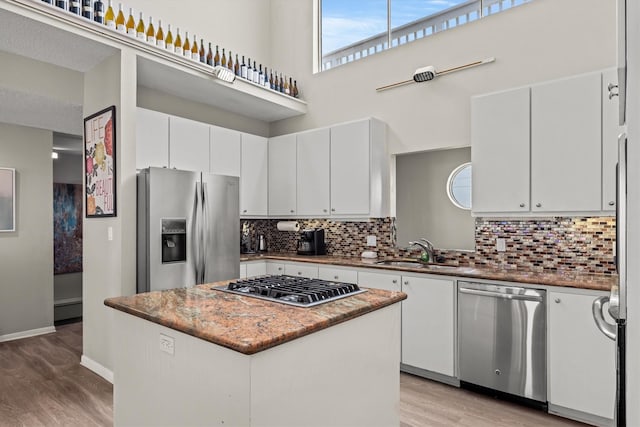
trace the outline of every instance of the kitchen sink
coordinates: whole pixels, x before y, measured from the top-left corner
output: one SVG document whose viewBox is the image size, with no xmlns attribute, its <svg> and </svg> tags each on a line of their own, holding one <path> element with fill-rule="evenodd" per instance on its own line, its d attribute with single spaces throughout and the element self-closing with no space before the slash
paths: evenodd
<svg viewBox="0 0 640 427">
<path fill-rule="evenodd" d="M 411 268 L 437 269 L 446 269 L 457 268 L 457 266 L 452 265 L 438 264 L 424 263 L 419 261 L 405 260 L 383 260 L 375 263 L 381 265 L 393 266 Z"/>
</svg>

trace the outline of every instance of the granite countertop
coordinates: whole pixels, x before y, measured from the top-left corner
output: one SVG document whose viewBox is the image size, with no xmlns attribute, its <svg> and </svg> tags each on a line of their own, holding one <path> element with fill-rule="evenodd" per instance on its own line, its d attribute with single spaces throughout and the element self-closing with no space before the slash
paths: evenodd
<svg viewBox="0 0 640 427">
<path fill-rule="evenodd" d="M 302 308 L 224 292 L 210 289 L 215 286 L 224 286 L 230 282 L 226 281 L 212 284 L 199 285 L 191 288 L 181 288 L 106 299 L 104 304 L 115 309 L 234 350 L 248 355 L 253 354 L 346 321 L 404 300 L 407 297 L 405 293 L 370 289 L 363 293 L 307 308 Z"/>
<path fill-rule="evenodd" d="M 284 253 L 266 253 L 253 255 L 241 254 L 241 261 L 273 260 L 295 262 L 305 262 L 338 266 L 345 266 L 357 268 L 371 268 L 404 272 L 431 274 L 460 277 L 472 279 L 486 279 L 537 285 L 558 286 L 595 290 L 608 291 L 616 284 L 618 279 L 617 275 L 592 274 L 569 271 L 545 272 L 538 272 L 527 270 L 494 268 L 487 266 L 455 266 L 441 267 L 437 266 L 405 267 L 375 264 L 385 258 L 373 259 L 364 259 L 356 257 L 321 256 L 306 256 Z"/>
</svg>

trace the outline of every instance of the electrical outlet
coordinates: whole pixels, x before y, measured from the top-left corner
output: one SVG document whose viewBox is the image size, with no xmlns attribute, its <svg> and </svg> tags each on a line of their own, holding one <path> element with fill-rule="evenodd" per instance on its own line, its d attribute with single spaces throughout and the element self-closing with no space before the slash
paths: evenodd
<svg viewBox="0 0 640 427">
<path fill-rule="evenodd" d="M 174 355 L 175 349 L 174 342 L 174 338 L 168 336 L 161 333 L 159 342 L 161 351 L 171 355 Z"/>
<path fill-rule="evenodd" d="M 375 235 L 370 235 L 368 236 L 367 237 L 367 246 L 374 247 L 377 245 L 377 240 Z"/>
<path fill-rule="evenodd" d="M 505 252 L 506 250 L 506 242 L 504 238 L 497 238 L 496 241 L 496 248 L 497 252 Z"/>
</svg>

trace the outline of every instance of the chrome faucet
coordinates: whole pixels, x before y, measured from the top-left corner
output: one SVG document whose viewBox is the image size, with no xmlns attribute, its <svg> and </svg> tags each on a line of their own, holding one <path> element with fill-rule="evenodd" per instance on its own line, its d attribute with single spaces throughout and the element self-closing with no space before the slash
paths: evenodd
<svg viewBox="0 0 640 427">
<path fill-rule="evenodd" d="M 422 248 L 428 255 L 429 257 L 429 261 L 427 262 L 435 262 L 434 253 L 434 248 L 433 244 L 427 239 L 425 238 L 421 238 L 416 241 L 410 241 L 409 246 L 405 249 L 409 249 L 414 246 L 418 246 Z"/>
</svg>

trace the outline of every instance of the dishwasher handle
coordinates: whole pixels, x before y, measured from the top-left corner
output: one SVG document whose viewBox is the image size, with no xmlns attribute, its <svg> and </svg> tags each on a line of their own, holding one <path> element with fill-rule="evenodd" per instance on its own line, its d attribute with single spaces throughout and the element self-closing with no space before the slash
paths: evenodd
<svg viewBox="0 0 640 427">
<path fill-rule="evenodd" d="M 490 297 L 511 300 L 527 301 L 542 302 L 544 297 L 537 295 L 529 295 L 511 294 L 495 292 L 477 289 L 473 289 L 460 287 L 459 290 L 460 293 L 467 294 Z"/>
</svg>

